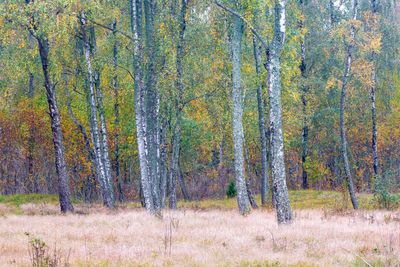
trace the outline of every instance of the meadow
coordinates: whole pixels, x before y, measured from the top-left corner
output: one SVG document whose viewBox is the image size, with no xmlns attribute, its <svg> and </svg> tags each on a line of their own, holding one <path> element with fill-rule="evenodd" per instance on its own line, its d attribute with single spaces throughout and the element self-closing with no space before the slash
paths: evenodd
<svg viewBox="0 0 400 267">
<path fill-rule="evenodd" d="M 370 195 L 359 195 L 361 210 L 355 212 L 345 206 L 351 207 L 342 194 L 336 192 L 307 190 L 307 191 L 290 191 L 294 220 L 290 225 L 277 225 L 275 213 L 271 207 L 263 207 L 246 216 L 241 216 L 236 209 L 236 199 L 210 200 L 195 202 L 182 202 L 178 211 L 165 211 L 161 217 L 150 215 L 136 203 L 126 203 L 110 211 L 98 205 L 92 205 L 76 202 L 76 214 L 60 215 L 56 196 L 36 195 L 0 197 L 0 258 L 1 266 L 32 266 L 35 260 L 43 262 L 49 266 L 92 266 L 369 266 L 398 266 L 400 262 L 400 212 L 396 210 L 388 211 L 374 209 Z"/>
</svg>

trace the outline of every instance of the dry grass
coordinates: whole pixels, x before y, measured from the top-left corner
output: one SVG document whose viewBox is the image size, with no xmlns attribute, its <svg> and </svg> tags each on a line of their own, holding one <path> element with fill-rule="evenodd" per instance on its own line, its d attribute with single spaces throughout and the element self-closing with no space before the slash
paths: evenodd
<svg viewBox="0 0 400 267">
<path fill-rule="evenodd" d="M 163 219 L 156 218 L 139 209 L 127 209 L 110 212 L 103 210 L 95 213 L 68 215 L 53 215 L 53 211 L 40 215 L 40 210 L 45 208 L 38 206 L 39 213 L 33 212 L 29 215 L 3 214 L 0 218 L 0 266 L 29 266 L 28 238 L 24 233 L 29 232 L 31 236 L 40 238 L 51 247 L 55 245 L 65 254 L 69 253 L 69 262 L 74 266 L 135 266 L 140 265 L 151 266 L 156 265 L 173 266 L 233 266 L 264 265 L 283 266 L 291 265 L 302 266 L 347 266 L 352 265 L 365 266 L 361 258 L 375 266 L 395 266 L 400 263 L 400 214 L 396 212 L 376 211 L 350 212 L 318 209 L 294 211 L 295 220 L 293 224 L 285 226 L 277 226 L 274 212 L 265 209 L 253 212 L 248 217 L 242 217 L 235 211 L 210 210 L 206 211 L 186 210 L 164 213 Z M 34 206 L 24 208 L 34 210 Z"/>
</svg>

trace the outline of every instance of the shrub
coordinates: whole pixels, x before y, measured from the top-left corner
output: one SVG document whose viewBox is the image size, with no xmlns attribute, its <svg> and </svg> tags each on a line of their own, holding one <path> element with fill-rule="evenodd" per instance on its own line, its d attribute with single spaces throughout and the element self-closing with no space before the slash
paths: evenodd
<svg viewBox="0 0 400 267">
<path fill-rule="evenodd" d="M 234 180 L 231 180 L 230 184 L 228 186 L 228 190 L 227 188 L 226 194 L 228 198 L 232 198 L 236 196 L 237 192 L 235 186 Z"/>
<path fill-rule="evenodd" d="M 62 255 L 61 250 L 56 248 L 56 245 L 52 251 L 50 251 L 46 243 L 39 238 L 30 238 L 30 237 L 30 233 L 26 232 L 25 234 L 31 239 L 29 241 L 29 255 L 31 263 L 31 266 L 36 267 L 57 267 L 62 266 L 66 267 L 69 266 L 68 260 L 69 254 L 64 258 L 64 262 L 62 263 L 63 259 Z"/>
<path fill-rule="evenodd" d="M 394 185 L 392 179 L 390 178 L 384 179 L 380 177 L 375 180 L 375 182 L 373 192 L 373 200 L 372 198 L 373 203 L 377 205 L 378 208 L 393 209 L 395 209 L 399 204 L 400 200 L 400 196 L 397 194 L 393 194 L 391 191 Z"/>
</svg>

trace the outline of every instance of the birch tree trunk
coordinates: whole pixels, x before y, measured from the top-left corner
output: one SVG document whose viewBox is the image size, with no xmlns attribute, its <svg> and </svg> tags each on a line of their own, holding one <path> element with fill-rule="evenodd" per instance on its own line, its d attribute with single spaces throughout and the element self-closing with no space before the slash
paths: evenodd
<svg viewBox="0 0 400 267">
<path fill-rule="evenodd" d="M 160 171 L 161 179 L 160 183 L 161 203 L 161 207 L 164 208 L 166 207 L 166 202 L 168 187 L 167 188 L 168 170 L 168 158 L 167 153 L 168 155 L 167 146 L 167 121 L 164 117 L 164 119 L 162 119 L 160 135 L 161 135 L 161 141 L 160 139 L 161 144 L 160 159 Z"/>
<path fill-rule="evenodd" d="M 258 78 L 260 82 L 257 88 L 257 97 L 258 119 L 259 131 L 260 135 L 261 151 L 261 165 L 262 169 L 261 180 L 261 205 L 266 205 L 266 199 L 268 199 L 269 185 L 269 171 L 268 164 L 267 143 L 267 139 L 265 134 L 265 130 L 266 126 L 265 125 L 264 106 L 262 93 L 261 76 L 260 61 L 261 63 L 261 55 L 260 50 L 257 44 L 256 38 L 253 34 L 253 50 L 254 54 L 256 71 Z"/>
<path fill-rule="evenodd" d="M 121 176 L 120 157 L 120 126 L 119 103 L 118 81 L 117 68 L 117 56 L 118 56 L 116 32 L 117 28 L 117 21 L 118 20 L 114 19 L 113 24 L 113 35 L 114 39 L 113 48 L 113 69 L 114 73 L 112 82 L 114 94 L 114 106 L 115 126 L 116 130 L 114 138 L 115 138 L 115 171 L 118 184 L 119 202 L 123 202 L 125 198 L 124 194 L 123 181 Z"/>
<path fill-rule="evenodd" d="M 134 93 L 135 113 L 137 137 L 140 167 L 141 177 L 141 187 L 145 206 L 147 211 L 152 213 L 155 209 L 154 204 L 150 179 L 149 178 L 148 155 L 146 131 L 146 121 L 145 98 L 146 94 L 144 86 L 143 71 L 141 64 L 143 60 L 143 27 L 142 22 L 143 18 L 142 13 L 142 0 L 131 0 L 131 30 L 134 40 L 133 57 L 134 79 Z"/>
<path fill-rule="evenodd" d="M 190 196 L 187 190 L 186 184 L 184 178 L 183 172 L 181 168 L 180 163 L 178 164 L 179 174 L 179 181 L 182 193 L 183 196 L 185 201 L 190 201 Z"/>
<path fill-rule="evenodd" d="M 175 123 L 173 127 L 172 146 L 171 164 L 169 184 L 170 188 L 169 203 L 169 207 L 176 210 L 176 182 L 178 178 L 181 185 L 182 192 L 184 196 L 185 200 L 187 200 L 188 196 L 184 182 L 181 178 L 179 167 L 180 146 L 182 123 L 182 113 L 183 105 L 182 101 L 183 95 L 183 83 L 182 79 L 183 73 L 183 53 L 185 38 L 186 22 L 187 0 L 181 0 L 181 7 L 179 17 L 179 30 L 177 43 L 176 56 L 176 68 L 177 76 L 175 82 L 175 86 L 178 92 L 178 97 L 175 99 L 176 119 Z"/>
<path fill-rule="evenodd" d="M 280 54 L 284 43 L 285 35 L 286 14 L 285 13 L 286 2 L 281 0 L 275 0 L 275 24 L 274 37 L 271 46 L 271 59 L 269 67 L 270 76 L 269 83 L 269 108 L 271 137 L 272 179 L 272 184 L 276 193 L 274 197 L 276 202 L 275 206 L 277 214 L 278 223 L 287 223 L 292 221 L 292 214 L 286 182 L 286 175 L 284 157 L 283 137 L 282 128 L 282 117 L 281 94 L 280 60 Z"/>
<path fill-rule="evenodd" d="M 302 188 L 307 190 L 309 186 L 308 183 L 308 176 L 307 171 L 305 168 L 305 164 L 307 160 L 309 148 L 308 137 L 309 130 L 308 119 L 308 87 L 305 83 L 307 78 L 306 69 L 306 62 L 305 37 L 303 37 L 301 41 L 301 62 L 299 67 L 301 72 L 302 82 L 302 93 L 303 113 L 303 117 L 302 140 Z M 301 10 L 304 17 L 304 0 L 300 0 Z M 304 27 L 304 21 L 302 18 L 300 21 L 300 29 L 302 30 Z"/>
<path fill-rule="evenodd" d="M 246 188 L 250 204 L 253 209 L 258 209 L 258 206 L 256 202 L 253 194 L 251 190 L 252 173 L 251 172 L 250 163 L 248 153 L 246 146 L 246 139 L 244 135 L 243 138 L 243 143 L 245 159 L 246 169 L 247 175 L 246 184 Z"/>
<path fill-rule="evenodd" d="M 86 149 L 88 153 L 88 157 L 94 167 L 95 162 L 95 158 L 93 150 L 90 144 L 90 140 L 88 136 L 84 126 L 79 122 L 73 113 L 71 106 L 71 102 L 70 95 L 68 87 L 68 81 L 66 77 L 65 80 L 65 88 L 67 99 L 67 106 L 68 112 L 72 120 L 75 124 L 81 133 L 84 139 Z"/>
<path fill-rule="evenodd" d="M 329 0 L 329 4 L 330 22 L 331 25 L 335 24 L 336 20 L 335 11 L 334 0 Z"/>
<path fill-rule="evenodd" d="M 352 22 L 351 27 L 350 38 L 350 42 L 347 46 L 347 56 L 345 66 L 345 73 L 343 78 L 343 82 L 341 94 L 340 115 L 340 131 L 341 137 L 342 153 L 346 178 L 347 185 L 352 203 L 354 209 L 357 210 L 359 209 L 359 205 L 355 194 L 350 166 L 348 157 L 347 146 L 346 134 L 345 129 L 345 111 L 346 91 L 347 91 L 349 75 L 351 70 L 352 56 L 352 52 L 354 45 L 355 31 L 354 22 Z M 357 14 L 357 10 L 358 0 L 354 0 L 353 5 L 353 11 L 352 20 L 356 20 Z"/>
<path fill-rule="evenodd" d="M 95 84 L 97 100 L 98 109 L 100 124 L 101 143 L 102 153 L 102 158 L 104 163 L 106 178 L 105 180 L 106 182 L 107 191 L 109 195 L 112 208 L 115 204 L 115 198 L 114 194 L 110 160 L 108 144 L 108 139 L 106 123 L 104 111 L 103 99 L 102 92 L 100 84 L 100 75 L 98 71 L 95 71 Z"/>
<path fill-rule="evenodd" d="M 372 60 L 373 62 L 371 78 L 371 92 L 370 96 L 371 100 L 372 124 L 372 160 L 374 182 L 379 176 L 378 154 L 377 143 L 377 139 L 378 133 L 377 129 L 376 108 L 376 107 L 375 103 L 376 99 L 375 95 L 376 91 L 375 69 L 374 54 Z"/>
<path fill-rule="evenodd" d="M 94 153 L 92 148 L 90 144 L 90 140 L 83 125 L 79 122 L 73 113 L 71 106 L 71 102 L 70 95 L 68 87 L 68 82 L 66 78 L 65 79 L 65 89 L 67 97 L 67 106 L 68 112 L 72 120 L 75 124 L 81 133 L 84 139 L 86 149 L 88 153 L 88 159 L 94 167 L 96 164 Z M 97 180 L 99 179 L 96 177 L 97 173 L 92 171 L 91 169 L 91 174 L 93 175 L 87 175 L 87 179 L 85 182 L 86 188 L 85 188 L 87 193 L 86 196 L 86 200 L 90 202 L 92 190 L 94 186 L 92 182 L 93 176 Z M 95 166 L 95 170 L 97 169 Z"/>
<path fill-rule="evenodd" d="M 378 154 L 377 143 L 377 139 L 378 133 L 377 129 L 376 110 L 376 103 L 375 105 L 376 99 L 375 95 L 376 91 L 376 81 L 375 74 L 376 76 L 375 61 L 375 52 L 372 52 L 371 59 L 372 63 L 371 84 L 371 91 L 370 96 L 371 102 L 372 124 L 372 157 L 373 177 L 375 182 L 378 178 L 379 176 Z M 372 13 L 375 14 L 377 10 L 376 0 L 371 0 L 371 5 Z"/>
<path fill-rule="evenodd" d="M 233 18 L 233 25 L 232 56 L 232 116 L 233 138 L 234 161 L 235 177 L 235 182 L 237 193 L 237 199 L 239 211 L 242 215 L 250 213 L 250 209 L 245 178 L 244 160 L 243 141 L 243 125 L 242 121 L 243 117 L 243 113 L 241 81 L 241 52 L 243 29 L 242 19 L 234 15 Z M 233 1 L 235 8 L 236 10 L 238 6 L 238 1 Z"/>
<path fill-rule="evenodd" d="M 34 166 L 33 162 L 35 143 L 34 136 L 35 132 L 35 128 L 30 126 L 29 130 L 28 151 L 28 177 L 32 180 L 33 184 L 33 191 L 34 193 L 38 193 L 38 191 L 37 180 L 34 173 Z M 34 80 L 34 76 L 30 71 L 29 73 L 29 82 L 28 97 L 30 101 L 29 102 L 29 107 L 32 108 L 32 106 L 34 95 L 34 86 L 33 84 Z M 17 185 L 15 189 L 18 189 Z M 31 41 L 30 43 L 29 41 L 29 47 L 30 45 Z"/>
<path fill-rule="evenodd" d="M 98 180 L 102 197 L 103 202 L 107 207 L 112 208 L 114 204 L 113 192 L 109 190 L 109 184 L 107 180 L 107 171 L 104 163 L 105 163 L 102 155 L 101 140 L 99 125 L 97 117 L 97 109 L 95 87 L 95 83 L 94 72 L 92 66 L 92 61 L 91 50 L 88 36 L 87 35 L 87 20 L 86 13 L 82 12 L 79 17 L 80 24 L 81 26 L 84 45 L 84 51 L 86 62 L 88 86 L 88 97 L 90 113 L 91 139 L 92 137 L 93 150 L 95 157 L 95 166 Z"/>
<path fill-rule="evenodd" d="M 156 10 L 156 0 L 144 0 L 145 22 L 145 32 L 146 36 L 145 40 L 145 44 L 148 61 L 147 63 L 146 82 L 146 110 L 147 130 L 148 158 L 147 158 L 149 170 L 149 174 L 154 206 L 156 210 L 161 210 L 160 187 L 160 170 L 159 166 L 160 160 L 160 138 L 159 115 L 160 97 L 156 87 L 155 76 L 156 48 L 154 32 L 154 18 Z"/>
<path fill-rule="evenodd" d="M 46 90 L 46 94 L 49 107 L 49 113 L 51 121 L 52 136 L 55 152 L 55 160 L 56 170 L 59 180 L 59 195 L 61 211 L 62 213 L 73 212 L 74 208 L 70 196 L 69 179 L 64 152 L 59 109 L 58 108 L 55 87 L 51 79 L 48 71 L 49 61 L 48 57 L 49 49 L 48 41 L 42 37 L 37 38 L 44 77 L 44 85 Z"/>
<path fill-rule="evenodd" d="M 177 209 L 177 180 L 179 173 L 179 156 L 180 144 L 179 146 L 181 131 L 181 111 L 178 109 L 177 117 L 173 131 L 172 142 L 171 147 L 172 145 L 171 164 L 169 178 L 169 197 L 168 195 L 169 207 L 171 209 Z"/>
</svg>

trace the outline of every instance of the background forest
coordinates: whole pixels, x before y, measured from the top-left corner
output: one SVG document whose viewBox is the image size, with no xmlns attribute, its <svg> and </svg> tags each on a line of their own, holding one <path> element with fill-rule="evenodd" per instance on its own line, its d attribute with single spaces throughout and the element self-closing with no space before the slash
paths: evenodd
<svg viewBox="0 0 400 267">
<path fill-rule="evenodd" d="M 0 194 L 59 194 L 59 182 L 54 158 L 64 150 L 67 184 L 73 198 L 85 201 L 101 201 L 108 206 L 113 206 L 115 201 L 141 200 L 145 206 L 147 192 L 160 189 L 160 202 L 152 205 L 164 205 L 175 198 L 189 200 L 225 197 L 229 184 L 234 177 L 234 158 L 232 128 L 232 56 L 234 48 L 234 16 L 213 2 L 206 0 L 190 0 L 128 1 L 96 0 L 92 1 L 64 0 L 54 1 L 2 0 L 0 8 Z M 379 181 L 383 181 L 395 190 L 399 184 L 400 166 L 400 86 L 400 11 L 396 1 L 360 1 L 355 18 L 353 2 L 345 0 L 302 0 L 286 2 L 286 35 L 280 58 L 282 118 L 287 186 L 291 189 L 310 188 L 321 190 L 338 190 L 343 188 L 345 169 L 343 162 L 340 127 L 341 95 L 344 77 L 348 76 L 345 116 L 349 163 L 356 192 L 371 192 Z M 270 177 L 268 73 L 263 66 L 269 60 L 261 44 L 250 29 L 249 24 L 269 42 L 273 39 L 275 26 L 274 2 L 267 0 L 239 0 L 236 7 L 248 23 L 242 26 L 241 83 L 243 101 L 244 157 L 247 189 L 256 194 L 261 192 L 263 173 Z M 61 146 L 55 146 L 53 125 L 57 125 L 55 109 L 48 111 L 51 100 L 58 106 L 62 132 Z M 143 176 L 159 177 L 157 188 L 142 186 Z M 352 49 L 352 62 L 350 74 L 345 71 L 350 46 Z M 234 1 L 220 1 L 224 6 L 232 7 Z M 147 157 L 147 162 L 141 161 L 141 153 Z M 373 135 L 377 131 L 376 143 Z"/>
</svg>

